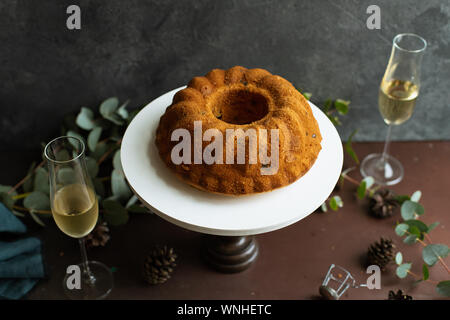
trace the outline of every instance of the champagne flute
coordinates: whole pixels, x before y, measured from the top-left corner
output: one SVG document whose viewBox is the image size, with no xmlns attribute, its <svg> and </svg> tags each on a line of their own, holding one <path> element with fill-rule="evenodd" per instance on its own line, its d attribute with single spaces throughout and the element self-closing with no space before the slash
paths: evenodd
<svg viewBox="0 0 450 320">
<path fill-rule="evenodd" d="M 113 288 L 113 278 L 110 269 L 102 263 L 95 261 L 88 261 L 87 257 L 84 237 L 91 232 L 97 223 L 98 215 L 98 200 L 91 180 L 87 171 L 85 159 L 85 145 L 79 138 L 63 136 L 50 141 L 46 146 L 44 152 L 49 167 L 50 197 L 52 215 L 59 229 L 70 237 L 78 238 L 81 249 L 82 263 L 78 265 L 80 271 L 79 288 L 69 284 L 71 274 L 66 274 L 63 284 L 65 293 L 72 299 L 101 299 L 107 296 Z"/>
<path fill-rule="evenodd" d="M 409 119 L 412 115 L 419 92 L 420 84 L 420 71 L 423 54 L 427 46 L 427 42 L 421 37 L 417 35 L 409 33 L 394 36 L 391 55 L 384 75 L 381 82 L 378 100 L 379 110 L 385 122 L 388 126 L 387 135 L 383 152 L 382 154 L 370 154 L 361 163 L 360 170 L 363 177 L 372 176 L 378 185 L 394 185 L 401 181 L 404 175 L 404 169 L 400 162 L 392 156 L 388 154 L 392 127 L 394 125 L 400 125 Z"/>
</svg>

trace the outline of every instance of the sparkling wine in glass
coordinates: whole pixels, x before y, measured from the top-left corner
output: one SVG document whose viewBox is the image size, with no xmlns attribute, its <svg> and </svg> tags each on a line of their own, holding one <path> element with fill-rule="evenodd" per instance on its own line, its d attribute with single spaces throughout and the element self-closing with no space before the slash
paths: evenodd
<svg viewBox="0 0 450 320">
<path fill-rule="evenodd" d="M 80 288 L 68 287 L 68 274 L 63 282 L 64 290 L 70 299 L 102 299 L 109 294 L 113 286 L 113 278 L 110 269 L 102 263 L 95 261 L 88 261 L 87 257 L 84 237 L 92 231 L 98 221 L 98 200 L 91 180 L 88 174 L 85 161 L 85 145 L 79 138 L 63 136 L 53 140 L 46 145 L 44 152 L 49 168 L 50 192 L 51 209 L 54 220 L 61 231 L 71 237 L 79 239 L 81 249 L 82 261 L 78 266 L 81 271 Z"/>
<path fill-rule="evenodd" d="M 419 94 L 420 82 L 420 72 L 422 57 L 427 45 L 426 41 L 418 35 L 408 33 L 406 34 L 399 34 L 393 38 L 393 45 L 390 58 L 384 75 L 381 82 L 378 99 L 379 110 L 388 128 L 384 149 L 382 154 L 370 154 L 363 161 L 360 166 L 361 174 L 365 177 L 372 176 L 378 185 L 392 185 L 401 181 L 404 175 L 404 169 L 400 162 L 389 154 L 388 155 L 392 126 L 402 124 L 410 118 L 413 112 Z"/>
</svg>

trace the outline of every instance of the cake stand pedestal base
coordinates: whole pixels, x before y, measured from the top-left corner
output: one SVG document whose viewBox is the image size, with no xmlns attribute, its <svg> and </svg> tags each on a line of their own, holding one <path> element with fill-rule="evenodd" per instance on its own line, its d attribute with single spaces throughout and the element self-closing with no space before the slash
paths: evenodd
<svg viewBox="0 0 450 320">
<path fill-rule="evenodd" d="M 255 261 L 258 255 L 259 250 L 256 240 L 253 236 L 223 236 L 205 235 L 204 240 L 204 256 L 208 264 L 216 270 L 225 273 L 234 273 L 243 271 L 252 265 Z"/>
</svg>

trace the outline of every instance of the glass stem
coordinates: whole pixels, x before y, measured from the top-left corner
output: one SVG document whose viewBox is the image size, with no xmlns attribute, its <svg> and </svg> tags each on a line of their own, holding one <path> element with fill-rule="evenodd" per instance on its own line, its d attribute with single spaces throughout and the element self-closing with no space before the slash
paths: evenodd
<svg viewBox="0 0 450 320">
<path fill-rule="evenodd" d="M 79 242 L 81 251 L 82 259 L 83 270 L 83 274 L 87 283 L 92 285 L 94 284 L 96 280 L 91 271 L 89 267 L 88 262 L 86 248 L 85 241 L 85 237 L 81 237 L 83 238 L 79 238 Z"/>
<path fill-rule="evenodd" d="M 388 154 L 391 137 L 391 132 L 392 126 L 388 124 L 388 128 L 385 143 L 380 163 L 384 169 L 386 161 Z"/>
</svg>

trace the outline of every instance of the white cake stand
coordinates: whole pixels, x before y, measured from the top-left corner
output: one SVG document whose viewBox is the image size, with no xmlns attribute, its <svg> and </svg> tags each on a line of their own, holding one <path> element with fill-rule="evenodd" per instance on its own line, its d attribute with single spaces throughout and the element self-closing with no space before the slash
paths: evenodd
<svg viewBox="0 0 450 320">
<path fill-rule="evenodd" d="M 318 123 L 323 139 L 321 144 L 322 148 L 313 166 L 303 177 L 290 185 L 267 193 L 237 197 L 213 194 L 198 190 L 179 180 L 166 166 L 160 158 L 154 142 L 155 133 L 161 116 L 172 101 L 174 94 L 182 87 L 164 94 L 150 103 L 139 112 L 129 125 L 124 135 L 121 148 L 121 161 L 126 178 L 133 191 L 145 206 L 164 219 L 181 227 L 208 235 L 206 243 L 207 260 L 218 269 L 225 272 L 237 272 L 245 269 L 254 262 L 258 253 L 258 247 L 253 235 L 276 230 L 292 224 L 304 218 L 317 209 L 329 196 L 338 180 L 343 165 L 343 152 L 340 138 L 334 126 L 320 109 L 310 103 L 314 115 Z"/>
</svg>

